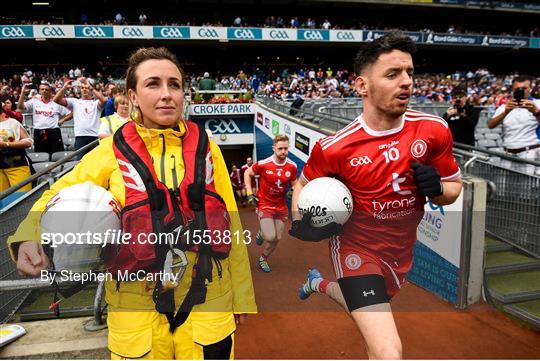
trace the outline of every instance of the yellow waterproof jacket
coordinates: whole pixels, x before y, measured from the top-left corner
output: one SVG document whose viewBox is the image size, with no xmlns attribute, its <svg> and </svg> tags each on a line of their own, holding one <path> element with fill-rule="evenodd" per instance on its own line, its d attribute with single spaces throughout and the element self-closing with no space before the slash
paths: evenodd
<svg viewBox="0 0 540 361">
<path fill-rule="evenodd" d="M 207 344 L 221 340 L 235 330 L 234 313 L 253 313 L 257 312 L 247 250 L 242 235 L 238 242 L 233 237 L 232 248 L 228 258 L 221 261 L 222 275 L 218 275 L 216 263 L 213 268 L 213 282 L 208 284 L 206 303 L 194 307 L 192 317 L 194 321 L 200 319 L 201 344 Z M 125 202 L 125 193 L 124 182 L 112 147 L 113 137 L 109 137 L 102 140 L 99 146 L 84 156 L 79 164 L 70 172 L 57 181 L 34 205 L 27 218 L 22 222 L 17 231 L 8 241 L 10 251 L 15 261 L 13 243 L 29 240 L 40 241 L 40 215 L 49 200 L 63 188 L 86 181 L 90 181 L 109 190 L 123 206 Z M 180 183 L 184 175 L 181 137 L 186 129 L 182 122 L 179 131 L 171 129 L 148 129 L 137 125 L 137 130 L 152 157 L 155 171 L 159 179 L 169 187 Z M 106 300 L 109 306 L 109 311 L 151 311 L 156 309 L 151 295 L 155 285 L 148 281 L 122 282 L 117 291 L 115 281 L 108 281 L 106 285 Z M 210 146 L 214 167 L 214 179 L 216 190 L 223 198 L 231 217 L 231 231 L 243 235 L 241 223 L 226 166 L 219 147 L 210 139 Z M 186 252 L 189 264 L 179 286 L 175 290 L 176 307 L 180 305 L 191 284 L 191 270 L 196 261 L 196 253 Z M 173 181 L 175 173 L 177 179 Z"/>
</svg>

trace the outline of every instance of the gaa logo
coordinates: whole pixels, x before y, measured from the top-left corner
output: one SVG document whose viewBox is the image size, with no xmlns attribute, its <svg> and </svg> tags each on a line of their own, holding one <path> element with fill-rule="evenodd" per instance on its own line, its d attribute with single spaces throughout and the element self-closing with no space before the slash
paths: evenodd
<svg viewBox="0 0 540 361">
<path fill-rule="evenodd" d="M 53 37 L 60 37 L 65 36 L 65 34 L 63 30 L 61 28 L 57 27 L 44 27 L 42 30 L 42 32 L 44 36 Z"/>
<path fill-rule="evenodd" d="M 218 32 L 214 29 L 208 28 L 201 28 L 200 30 L 199 28 L 198 34 L 200 37 L 207 38 L 218 38 L 219 36 Z"/>
<path fill-rule="evenodd" d="M 287 32 L 282 30 L 271 30 L 269 34 L 270 38 L 273 39 L 277 39 L 282 40 L 289 39 L 289 36 Z"/>
<path fill-rule="evenodd" d="M 241 133 L 241 131 L 235 122 L 231 119 L 219 119 L 221 120 L 214 119 L 210 119 L 206 121 L 205 128 L 210 129 L 214 133 L 224 134 L 225 133 Z"/>
<path fill-rule="evenodd" d="M 369 31 L 367 34 L 365 41 L 370 42 L 374 40 L 373 33 L 372 31 Z"/>
<path fill-rule="evenodd" d="M 349 254 L 345 259 L 345 263 L 346 267 L 350 270 L 355 270 L 359 268 L 360 268 L 362 261 L 361 263 L 361 259 L 358 255 L 354 254 Z"/>
<path fill-rule="evenodd" d="M 348 31 L 339 31 L 338 33 L 337 31 L 337 36 L 336 36 L 338 40 L 355 40 L 355 37 L 353 33 Z"/>
<path fill-rule="evenodd" d="M 262 126 L 263 124 L 263 117 L 262 113 L 258 112 L 257 113 L 257 123 L 261 124 Z"/>
<path fill-rule="evenodd" d="M 102 28 L 97 27 L 93 27 L 87 26 L 88 27 L 83 27 L 82 32 L 83 36 L 90 37 L 106 37 L 106 35 Z"/>
<path fill-rule="evenodd" d="M 359 156 L 361 157 L 356 157 L 351 159 L 350 162 L 351 166 L 355 167 L 365 165 L 372 164 L 372 160 L 367 156 Z"/>
<path fill-rule="evenodd" d="M 318 31 L 309 31 L 309 30 L 304 32 L 304 38 L 307 40 L 323 40 L 323 38 L 322 34 Z"/>
<path fill-rule="evenodd" d="M 24 37 L 27 35 L 21 27 L 4 27 L 3 29 L 2 27 L 1 33 L 3 37 Z"/>
<path fill-rule="evenodd" d="M 161 29 L 160 34 L 162 37 L 167 38 L 183 38 L 183 35 L 180 29 L 175 28 L 171 27 L 165 27 Z"/>
<path fill-rule="evenodd" d="M 425 141 L 423 140 L 415 140 L 412 144 L 410 149 L 411 153 L 415 158 L 419 158 L 423 156 L 426 153 L 427 149 L 427 145 Z"/>
<path fill-rule="evenodd" d="M 247 29 L 236 29 L 234 32 L 234 37 L 240 39 L 255 39 L 255 36 L 251 30 Z M 217 32 L 216 35 L 217 37 Z"/>
<path fill-rule="evenodd" d="M 123 35 L 127 37 L 143 37 L 144 35 L 142 32 L 139 28 L 133 28 L 129 27 L 127 28 L 123 28 L 122 31 L 122 35 Z"/>
</svg>

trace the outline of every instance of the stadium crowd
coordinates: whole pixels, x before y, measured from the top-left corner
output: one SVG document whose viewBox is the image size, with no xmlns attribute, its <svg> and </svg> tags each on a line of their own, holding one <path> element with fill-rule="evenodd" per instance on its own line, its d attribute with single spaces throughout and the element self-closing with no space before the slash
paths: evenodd
<svg viewBox="0 0 540 361">
<path fill-rule="evenodd" d="M 357 97 L 354 87 L 355 73 L 347 69 L 334 69 L 330 67 L 304 68 L 293 69 L 285 68 L 280 70 L 272 69 L 266 72 L 259 68 L 251 73 L 240 70 L 235 74 L 220 75 L 211 77 L 207 72 L 206 75 L 215 86 L 206 87 L 202 90 L 246 90 L 252 94 L 284 99 L 294 99 L 299 96 L 303 98 L 338 98 Z M 451 74 L 415 74 L 413 100 L 420 103 L 450 102 L 452 90 L 459 84 L 467 83 L 467 92 L 473 105 L 499 106 L 508 98 L 512 79 L 517 74 L 496 75 L 483 67 L 474 71 L 458 72 Z M 40 83 L 48 83 L 58 91 L 63 85 L 66 79 L 77 80 L 88 78 L 95 84 L 95 88 L 105 93 L 107 84 L 118 83 L 122 84 L 123 80 L 113 79 L 112 75 L 99 72 L 95 74 L 89 74 L 83 66 L 77 66 L 64 73 L 49 74 L 35 73 L 27 69 L 21 74 L 14 74 L 3 77 L 0 92 L 0 101 L 10 100 L 12 104 L 16 104 L 23 84 L 29 84 L 28 88 L 36 95 Z M 186 74 L 186 82 L 192 92 L 198 90 L 201 82 L 206 77 L 196 74 Z M 533 97 L 540 98 L 540 77 L 533 81 Z M 80 91 L 79 87 L 73 86 L 68 92 L 67 96 L 78 96 Z"/>
<path fill-rule="evenodd" d="M 160 16 L 155 19 L 142 12 L 137 16 L 128 17 L 121 12 L 109 18 L 100 17 L 92 18 L 82 12 L 77 23 L 92 25 L 146 25 L 169 26 L 218 26 L 277 28 L 286 28 L 327 29 L 388 30 L 394 29 L 396 25 L 390 26 L 385 23 L 365 19 L 346 22 L 341 18 L 335 20 L 331 17 L 285 16 L 277 16 L 271 15 L 264 18 L 250 18 L 239 15 L 230 19 L 226 19 L 211 21 L 194 18 L 175 18 Z M 519 27 L 499 28 L 494 32 L 480 26 L 481 24 L 472 24 L 466 25 L 455 22 L 449 23 L 444 22 L 427 25 L 415 24 L 401 24 L 399 28 L 404 31 L 410 31 L 437 32 L 453 34 L 469 34 L 540 37 L 540 26 L 531 26 L 524 29 Z M 45 19 L 19 19 L 8 17 L 0 18 L 0 23 L 5 24 L 37 25 L 68 24 L 74 22 L 60 17 Z"/>
<path fill-rule="evenodd" d="M 284 99 L 294 99 L 299 96 L 303 98 L 328 98 L 357 97 L 354 85 L 355 73 L 346 69 L 334 70 L 330 67 L 325 69 L 321 68 L 298 69 L 293 72 L 286 68 L 279 72 L 272 70 L 267 73 L 258 68 L 253 74 L 247 74 L 241 70 L 235 75 L 224 75 L 215 79 L 216 88 L 221 89 L 240 90 L 245 89 L 260 95 Z M 512 79 L 517 74 L 496 75 L 483 68 L 475 71 L 461 72 L 456 72 L 452 74 L 415 74 L 413 100 L 419 103 L 437 103 L 450 101 L 453 89 L 460 84 L 466 84 L 471 104 L 493 107 L 498 107 L 509 98 Z M 540 77 L 533 84 L 533 96 L 540 99 Z M 190 86 L 196 89 L 202 77 L 191 75 Z"/>
</svg>

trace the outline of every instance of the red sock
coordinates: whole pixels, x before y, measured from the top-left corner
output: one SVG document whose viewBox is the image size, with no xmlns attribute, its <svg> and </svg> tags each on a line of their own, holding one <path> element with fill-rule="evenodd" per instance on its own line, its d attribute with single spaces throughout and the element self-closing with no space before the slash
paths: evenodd
<svg viewBox="0 0 540 361">
<path fill-rule="evenodd" d="M 266 256 L 263 252 L 260 257 L 261 258 L 264 260 L 267 260 L 268 256 Z"/>
<path fill-rule="evenodd" d="M 326 279 L 324 279 L 319 283 L 318 288 L 319 292 L 322 293 L 326 294 L 327 288 L 330 283 L 330 281 Z"/>
</svg>

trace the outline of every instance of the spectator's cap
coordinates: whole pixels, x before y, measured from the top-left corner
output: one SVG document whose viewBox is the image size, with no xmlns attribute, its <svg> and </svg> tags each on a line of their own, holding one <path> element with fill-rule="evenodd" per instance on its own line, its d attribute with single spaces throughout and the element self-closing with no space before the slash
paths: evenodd
<svg viewBox="0 0 540 361">
<path fill-rule="evenodd" d="M 465 84 L 460 84 L 458 85 L 452 89 L 451 95 L 452 97 L 457 96 L 466 96 L 467 94 L 467 89 Z"/>
<path fill-rule="evenodd" d="M 209 72 L 205 72 L 203 75 L 204 78 L 209 78 L 210 76 Z"/>
</svg>

